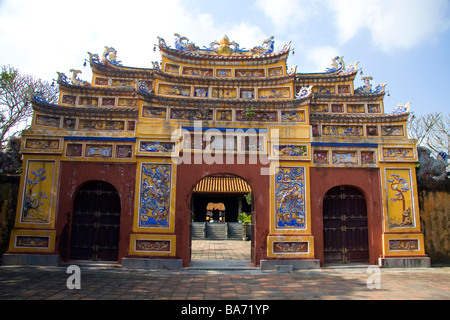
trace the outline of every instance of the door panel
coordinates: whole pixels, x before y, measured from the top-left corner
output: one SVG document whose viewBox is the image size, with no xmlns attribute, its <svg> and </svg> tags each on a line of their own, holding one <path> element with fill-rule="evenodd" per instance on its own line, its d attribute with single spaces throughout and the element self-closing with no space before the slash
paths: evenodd
<svg viewBox="0 0 450 320">
<path fill-rule="evenodd" d="M 79 191 L 75 199 L 72 222 L 72 227 L 70 249 L 70 259 L 91 260 L 117 261 L 118 257 L 119 230 L 120 228 L 120 198 L 114 187 L 106 182 L 96 181 L 87 184 Z"/>
<path fill-rule="evenodd" d="M 355 189 L 350 187 L 340 186 L 329 190 L 325 196 L 323 209 L 324 245 L 324 253 L 325 263 L 367 262 L 369 257 L 368 252 L 368 240 L 367 217 L 366 201 L 362 193 Z"/>
</svg>

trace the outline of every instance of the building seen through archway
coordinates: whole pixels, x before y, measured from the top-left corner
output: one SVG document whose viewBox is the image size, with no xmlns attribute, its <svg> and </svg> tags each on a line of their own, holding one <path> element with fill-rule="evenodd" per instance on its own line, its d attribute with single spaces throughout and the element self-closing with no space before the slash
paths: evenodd
<svg viewBox="0 0 450 320">
<path fill-rule="evenodd" d="M 192 231 L 191 235 L 192 239 L 240 239 L 245 238 L 242 220 L 242 214 L 247 215 L 252 215 L 252 199 L 251 188 L 245 180 L 239 177 L 232 175 L 217 175 L 206 177 L 199 181 L 195 187 L 192 194 L 191 207 Z"/>
</svg>

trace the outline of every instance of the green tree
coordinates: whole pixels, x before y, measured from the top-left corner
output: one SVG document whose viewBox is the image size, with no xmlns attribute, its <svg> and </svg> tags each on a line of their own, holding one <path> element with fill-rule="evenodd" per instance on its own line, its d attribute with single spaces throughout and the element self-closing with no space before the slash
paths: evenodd
<svg viewBox="0 0 450 320">
<path fill-rule="evenodd" d="M 22 131 L 25 127 L 26 122 L 32 115 L 33 111 L 31 101 L 32 97 L 35 92 L 41 92 L 44 99 L 50 103 L 57 103 L 59 95 L 58 89 L 46 81 L 40 79 L 36 79 L 32 76 L 28 75 L 21 75 L 18 69 L 8 66 L 1 66 L 0 81 L 0 149 L 3 149 L 9 137 L 16 135 Z"/>
</svg>

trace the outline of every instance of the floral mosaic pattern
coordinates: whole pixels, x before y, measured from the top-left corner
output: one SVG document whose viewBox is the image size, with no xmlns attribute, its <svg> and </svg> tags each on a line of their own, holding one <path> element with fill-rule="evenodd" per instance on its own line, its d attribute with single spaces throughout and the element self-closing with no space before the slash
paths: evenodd
<svg viewBox="0 0 450 320">
<path fill-rule="evenodd" d="M 387 180 L 388 197 L 389 227 L 413 227 L 415 224 L 414 219 L 413 200 L 410 177 L 410 171 L 402 169 L 390 169 L 386 170 Z"/>
<path fill-rule="evenodd" d="M 21 220 L 22 222 L 35 223 L 50 223 L 51 192 L 52 188 L 52 177 L 54 164 L 53 162 L 29 161 L 24 190 Z"/>
</svg>

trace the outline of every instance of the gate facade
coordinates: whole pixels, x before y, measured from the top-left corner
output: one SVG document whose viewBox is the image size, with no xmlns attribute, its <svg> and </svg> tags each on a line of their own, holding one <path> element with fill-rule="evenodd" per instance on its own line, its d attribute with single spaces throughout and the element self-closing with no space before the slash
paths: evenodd
<svg viewBox="0 0 450 320">
<path fill-rule="evenodd" d="M 22 135 L 23 170 L 15 226 L 11 233 L 9 255 L 40 255 L 45 262 L 65 259 L 65 249 L 69 258 L 116 260 L 120 263 L 169 263 L 171 259 L 187 267 L 190 261 L 191 203 L 194 188 L 203 178 L 214 175 L 236 175 L 247 181 L 253 191 L 252 260 L 255 265 L 278 266 L 279 260 L 299 266 L 316 267 L 326 259 L 343 262 L 388 260 L 418 261 L 425 257 L 417 197 L 415 166 L 418 159 L 415 141 L 408 138 L 406 125 L 409 115 L 409 104 L 401 104 L 391 113 L 385 113 L 385 85 L 371 86 L 369 77 L 365 77 L 364 86 L 356 87 L 354 81 L 360 69 L 357 63 L 344 63 L 343 57 L 335 57 L 330 68 L 318 73 L 299 73 L 295 66 L 288 67 L 287 60 L 292 50 L 289 42 L 276 53 L 273 37 L 247 51 L 226 36 L 206 47 L 197 45 L 175 33 L 175 47 L 170 47 L 162 37 L 154 47 L 161 53 L 161 62 L 153 62 L 153 68 L 125 67 L 117 58 L 117 50 L 106 46 L 102 55 L 88 53 L 93 82 L 79 80 L 79 70 L 71 69 L 72 77 L 59 72 L 58 81 L 60 96 L 57 104 L 48 102 L 37 92 L 32 99 L 33 113 L 32 125 Z M 326 192 L 332 188 L 343 185 L 353 186 L 364 193 L 365 199 L 347 187 L 341 200 L 341 193 Z M 94 179 L 113 184 L 118 194 L 105 185 L 84 187 L 77 193 L 79 186 Z M 109 209 L 117 200 L 102 200 L 111 197 L 122 202 Z M 61 236 L 67 228 L 67 238 Z"/>
</svg>

